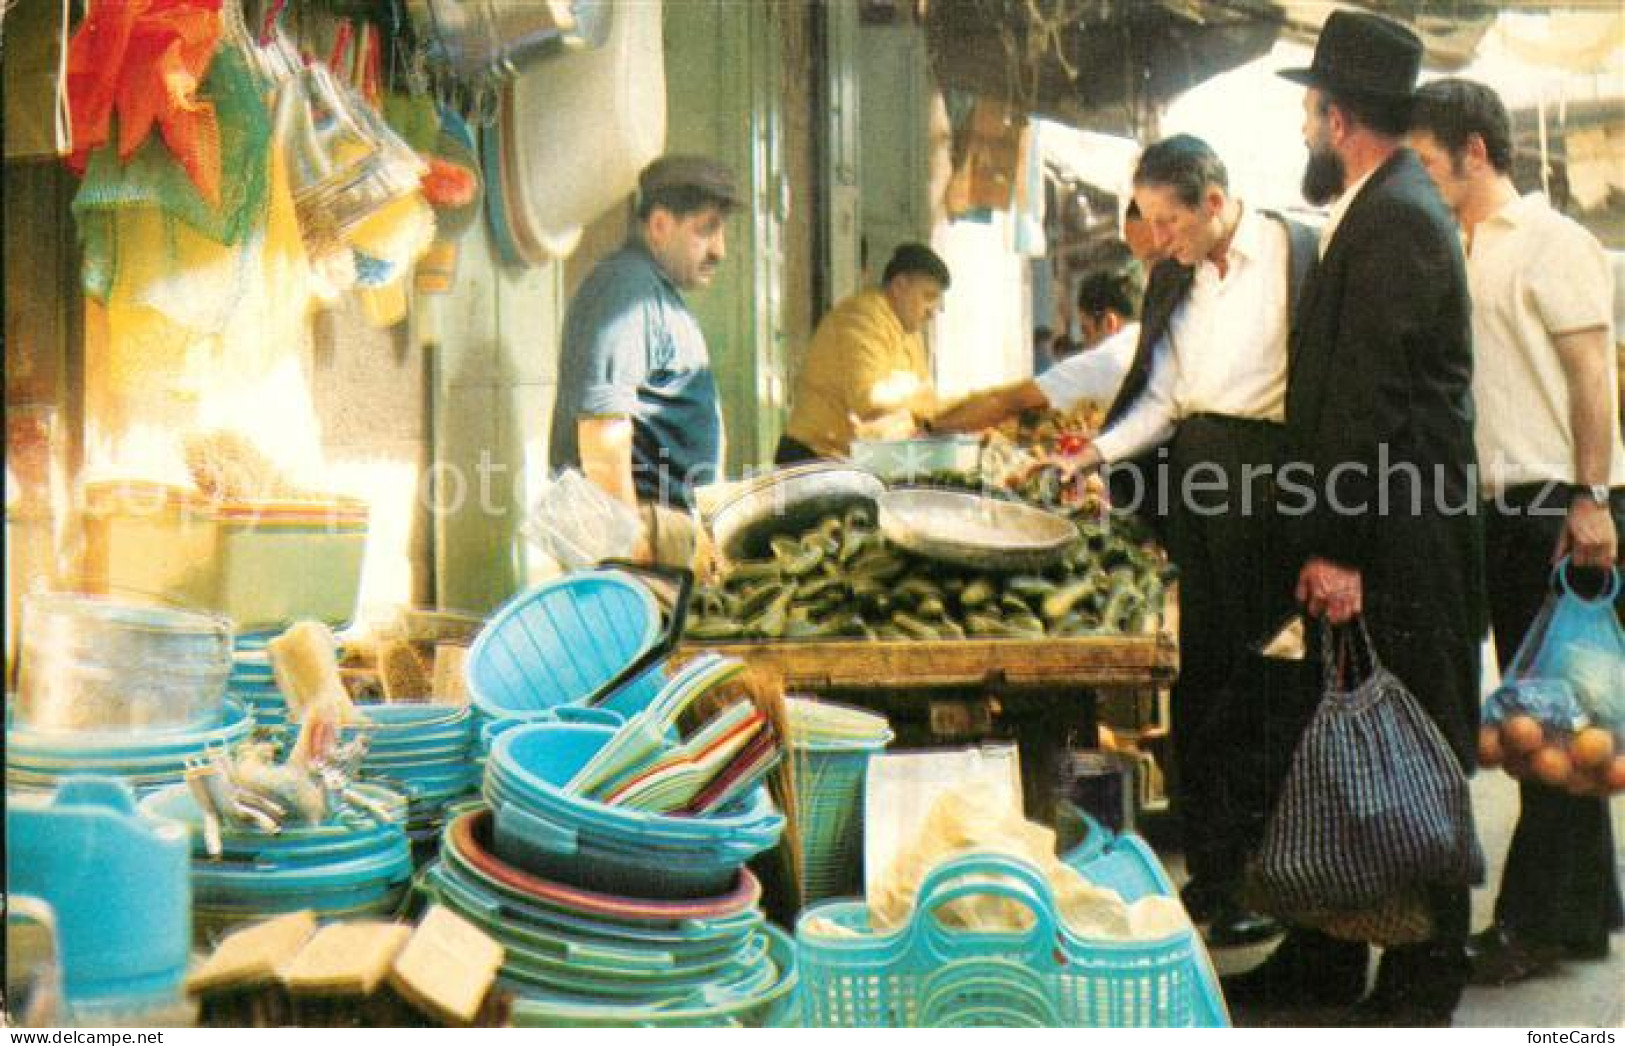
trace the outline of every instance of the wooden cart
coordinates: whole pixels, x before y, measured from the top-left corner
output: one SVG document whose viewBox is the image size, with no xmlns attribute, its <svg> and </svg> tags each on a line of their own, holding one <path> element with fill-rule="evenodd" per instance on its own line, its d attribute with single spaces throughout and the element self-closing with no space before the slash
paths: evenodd
<svg viewBox="0 0 1625 1046">
<path fill-rule="evenodd" d="M 1094 748 L 1098 739 L 1095 706 L 1097 693 L 1108 688 L 1150 692 L 1171 682 L 1178 669 L 1177 647 L 1169 632 L 1119 637 L 913 641 L 768 641 L 728 644 L 691 644 L 686 650 L 707 649 L 781 672 L 790 692 L 816 695 L 880 711 L 891 719 L 900 748 L 998 738 L 1016 741 L 1021 757 L 1028 815 L 1050 821 L 1057 759 L 1066 748 Z"/>
</svg>

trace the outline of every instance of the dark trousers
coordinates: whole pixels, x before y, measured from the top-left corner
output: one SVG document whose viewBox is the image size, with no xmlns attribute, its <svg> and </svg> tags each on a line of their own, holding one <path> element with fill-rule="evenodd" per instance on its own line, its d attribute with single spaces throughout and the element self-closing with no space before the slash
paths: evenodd
<svg viewBox="0 0 1625 1046">
<path fill-rule="evenodd" d="M 775 466 L 788 466 L 823 460 L 823 457 L 811 448 L 788 435 L 781 435 L 775 456 Z"/>
<path fill-rule="evenodd" d="M 1520 813 L 1505 863 L 1495 910 L 1496 921 L 1529 942 L 1593 949 L 1606 947 L 1608 932 L 1622 926 L 1621 893 L 1608 799 L 1573 796 L 1534 781 L 1520 782 Z M 1568 490 L 1541 486 L 1514 488 L 1486 507 L 1488 576 L 1493 630 L 1501 668 L 1506 669 L 1551 589 L 1551 558 L 1563 529 Z M 1625 535 L 1625 490 L 1615 490 L 1613 515 Z M 1624 595 L 1615 607 L 1625 616 Z"/>
<path fill-rule="evenodd" d="M 1179 571 L 1179 617 L 1180 673 L 1172 692 L 1172 738 L 1176 801 L 1190 876 L 1208 888 L 1227 889 L 1240 883 L 1249 847 L 1245 838 L 1232 829 L 1236 815 L 1233 748 L 1240 740 L 1217 726 L 1230 683 L 1249 650 L 1290 609 L 1291 589 L 1275 541 L 1272 470 L 1282 450 L 1282 428 L 1270 423 L 1198 414 L 1182 422 L 1170 448 L 1171 507 L 1167 533 L 1168 550 Z"/>
</svg>

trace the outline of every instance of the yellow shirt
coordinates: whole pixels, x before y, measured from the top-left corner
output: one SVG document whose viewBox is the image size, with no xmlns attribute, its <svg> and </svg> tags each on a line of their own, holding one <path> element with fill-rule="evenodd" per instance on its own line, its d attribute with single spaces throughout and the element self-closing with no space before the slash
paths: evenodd
<svg viewBox="0 0 1625 1046">
<path fill-rule="evenodd" d="M 786 434 L 823 456 L 847 457 L 853 437 L 852 415 L 865 420 L 929 400 L 931 383 L 924 343 L 919 334 L 907 334 L 882 291 L 872 288 L 852 296 L 837 305 L 818 325 L 797 383 Z"/>
</svg>

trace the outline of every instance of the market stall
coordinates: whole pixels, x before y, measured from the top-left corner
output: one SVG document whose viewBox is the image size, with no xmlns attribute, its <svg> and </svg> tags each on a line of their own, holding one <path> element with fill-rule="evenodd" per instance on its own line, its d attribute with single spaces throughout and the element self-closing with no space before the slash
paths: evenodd
<svg viewBox="0 0 1625 1046">
<path fill-rule="evenodd" d="M 834 697 L 887 713 L 906 745 L 1011 737 L 1020 741 L 1028 811 L 1050 818 L 1058 757 L 1069 748 L 1097 748 L 1095 698 L 1103 688 L 1144 693 L 1168 684 L 1177 671 L 1177 650 L 1164 616 L 1164 566 L 1160 553 L 1103 512 L 1098 499 L 1074 498 L 1073 519 L 1037 508 L 1015 493 L 1029 474 L 1051 467 L 1040 457 L 995 474 L 993 454 L 987 457 L 992 486 L 982 487 L 980 445 L 951 438 L 862 447 L 898 484 L 888 492 L 866 470 L 826 465 L 774 472 L 720 496 L 711 518 L 719 549 L 731 557 L 715 585 L 700 590 L 686 634 L 690 646 L 722 652 L 780 673 L 791 691 Z M 1062 484 L 1046 493 L 1059 508 Z M 914 478 L 932 480 L 937 487 L 913 487 Z M 957 454 L 961 469 L 945 468 Z M 1023 488 L 1036 496 L 1042 483 Z"/>
</svg>

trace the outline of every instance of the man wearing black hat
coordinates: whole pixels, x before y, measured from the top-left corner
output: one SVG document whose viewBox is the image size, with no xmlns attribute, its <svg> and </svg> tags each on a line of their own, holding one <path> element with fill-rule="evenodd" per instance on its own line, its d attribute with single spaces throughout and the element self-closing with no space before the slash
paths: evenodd
<svg viewBox="0 0 1625 1046">
<path fill-rule="evenodd" d="M 1307 86 L 1305 137 L 1311 153 L 1302 188 L 1311 203 L 1334 203 L 1321 242 L 1322 262 L 1304 286 L 1290 343 L 1292 369 L 1285 402 L 1289 463 L 1279 476 L 1288 545 L 1298 568 L 1296 595 L 1310 615 L 1338 625 L 1365 614 L 1379 658 L 1417 697 L 1466 769 L 1473 766 L 1479 697 L 1479 644 L 1487 623 L 1480 522 L 1476 507 L 1469 298 L 1461 247 L 1448 212 L 1416 156 L 1402 147 L 1422 46 L 1410 31 L 1371 14 L 1337 11 L 1324 24 L 1311 68 L 1281 74 Z M 1374 988 L 1348 1015 L 1349 1022 L 1382 1025 L 1448 1025 L 1467 976 L 1468 887 L 1442 884 L 1427 891 L 1434 936 L 1423 943 L 1385 949 Z M 1317 1006 L 1353 1003 L 1365 994 L 1368 947 L 1296 927 L 1261 968 L 1226 981 L 1226 994 L 1234 1005 Z"/>
<path fill-rule="evenodd" d="M 922 331 L 940 309 L 942 298 L 951 281 L 947 264 L 927 245 L 907 243 L 896 248 L 882 275 L 881 287 L 862 290 L 836 305 L 819 323 L 796 383 L 792 412 L 775 457 L 780 466 L 824 458 L 845 458 L 859 427 L 891 423 L 901 435 L 911 435 L 917 422 L 935 410 L 935 394 Z"/>
<path fill-rule="evenodd" d="M 654 161 L 640 174 L 635 227 L 625 246 L 599 263 L 574 295 L 566 315 L 550 450 L 552 467 L 577 467 L 603 491 L 639 509 L 646 529 L 638 557 L 680 567 L 691 564 L 696 533 L 692 518 L 692 488 L 718 479 L 723 443 L 720 403 L 704 336 L 681 292 L 708 285 L 725 255 L 725 219 L 741 203 L 732 172 L 723 164 L 701 156 L 668 155 Z"/>
</svg>

